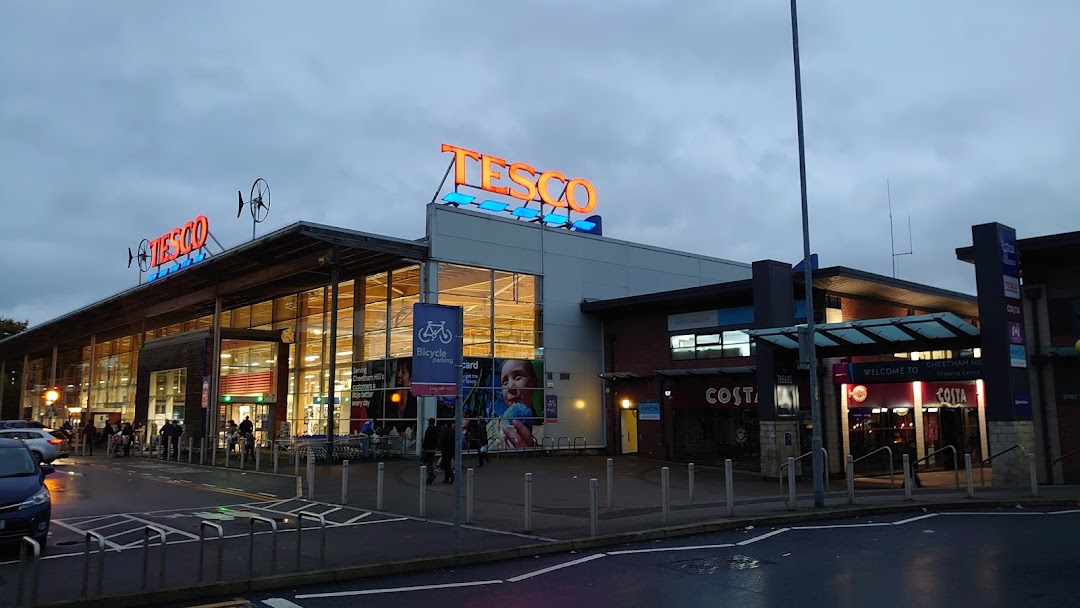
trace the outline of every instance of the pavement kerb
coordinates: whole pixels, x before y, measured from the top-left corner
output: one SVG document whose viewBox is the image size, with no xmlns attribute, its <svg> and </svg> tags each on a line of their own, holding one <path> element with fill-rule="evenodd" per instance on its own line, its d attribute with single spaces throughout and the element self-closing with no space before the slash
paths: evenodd
<svg viewBox="0 0 1080 608">
<path fill-rule="evenodd" d="M 244 580 L 207 583 L 193 586 L 101 598 L 74 600 L 42 604 L 43 608 L 122 608 L 158 605 L 221 596 L 286 589 L 315 584 L 337 582 L 495 562 L 511 559 L 616 546 L 639 542 L 691 536 L 746 527 L 779 526 L 832 519 L 927 511 L 1007 508 L 1080 507 L 1080 499 L 1015 498 L 990 500 L 966 499 L 955 501 L 873 506 L 869 505 L 840 506 L 821 511 L 797 511 L 793 513 L 698 523 L 603 536 L 559 541 L 493 550 L 375 564 L 280 574 Z"/>
<path fill-rule="evenodd" d="M 303 473 L 299 476 L 290 474 L 267 472 L 269 471 L 255 471 L 254 468 L 250 469 L 244 469 L 205 464 L 194 462 L 189 464 L 185 461 L 162 460 L 155 458 L 140 457 L 129 457 L 141 461 L 157 462 L 171 465 L 197 467 L 214 470 L 251 474 L 273 476 L 290 478 L 303 477 Z M 81 460 L 79 464 L 93 465 L 98 463 L 90 461 Z M 82 459 L 95 457 L 76 457 Z M 106 462 L 113 463 L 112 458 Z M 272 469 L 272 461 L 270 465 Z"/>
</svg>

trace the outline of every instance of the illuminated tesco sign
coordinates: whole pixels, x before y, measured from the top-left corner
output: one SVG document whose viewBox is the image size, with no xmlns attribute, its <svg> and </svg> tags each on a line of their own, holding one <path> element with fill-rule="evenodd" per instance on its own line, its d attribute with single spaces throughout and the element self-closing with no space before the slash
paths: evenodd
<svg viewBox="0 0 1080 608">
<path fill-rule="evenodd" d="M 524 201 L 538 200 L 552 207 L 565 208 L 584 214 L 592 212 L 597 204 L 597 193 L 591 182 L 581 178 L 570 178 L 558 171 L 538 171 L 529 164 L 518 162 L 508 163 L 504 159 L 444 143 L 441 152 L 452 152 L 455 156 L 455 185 L 477 187 L 468 183 L 466 162 L 469 158 L 480 164 L 480 182 L 479 189 L 496 194 L 506 195 Z M 508 180 L 510 184 L 504 185 L 499 180 Z"/>
<path fill-rule="evenodd" d="M 150 266 L 159 268 L 148 275 L 148 282 L 176 272 L 193 264 L 202 261 L 205 257 L 205 253 L 199 252 L 204 246 L 209 235 L 208 219 L 204 215 L 200 215 L 194 219 L 154 239 L 149 240 Z M 190 256 L 179 262 L 175 260 L 185 255 Z M 197 252 L 197 255 L 189 255 Z"/>
</svg>

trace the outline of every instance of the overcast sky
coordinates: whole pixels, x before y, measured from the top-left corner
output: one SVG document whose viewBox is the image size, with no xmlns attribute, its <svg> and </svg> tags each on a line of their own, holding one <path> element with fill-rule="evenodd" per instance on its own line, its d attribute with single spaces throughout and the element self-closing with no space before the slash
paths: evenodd
<svg viewBox="0 0 1080 608">
<path fill-rule="evenodd" d="M 423 237 L 424 210 L 450 158 L 439 151 L 445 142 L 589 179 L 596 185 L 607 236 L 748 262 L 768 258 L 796 262 L 802 255 L 795 117 L 788 3 L 782 0 L 469 2 L 402 0 L 391 2 L 71 2 L 6 0 L 0 8 L 0 314 L 39 323 L 135 285 L 138 270 L 127 268 L 127 248 L 204 213 L 218 239 L 229 248 L 250 238 L 250 219 L 235 219 L 236 193 L 261 176 L 272 186 L 272 210 L 262 232 L 302 220 L 409 238 Z M 900 278 L 974 293 L 973 268 L 955 260 L 954 248 L 970 244 L 970 225 L 994 220 L 1014 226 L 1022 237 L 1080 229 L 1080 35 L 1080 3 L 1073 0 L 930 0 L 899 2 L 819 0 L 802 2 L 800 18 L 812 246 L 823 262 L 891 275 L 886 179 L 890 180 L 899 249 L 907 248 L 907 215 L 911 216 L 914 254 L 900 258 Z"/>
</svg>

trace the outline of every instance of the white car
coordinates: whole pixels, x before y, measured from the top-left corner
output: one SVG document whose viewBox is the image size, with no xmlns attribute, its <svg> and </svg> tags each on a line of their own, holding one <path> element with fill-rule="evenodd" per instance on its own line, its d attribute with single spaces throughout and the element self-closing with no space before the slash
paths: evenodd
<svg viewBox="0 0 1080 608">
<path fill-rule="evenodd" d="M 19 439 L 25 443 L 38 463 L 49 463 L 59 458 L 68 456 L 68 443 L 59 432 L 42 428 L 21 428 L 17 429 L 5 428 L 0 430 L 0 438 Z"/>
</svg>

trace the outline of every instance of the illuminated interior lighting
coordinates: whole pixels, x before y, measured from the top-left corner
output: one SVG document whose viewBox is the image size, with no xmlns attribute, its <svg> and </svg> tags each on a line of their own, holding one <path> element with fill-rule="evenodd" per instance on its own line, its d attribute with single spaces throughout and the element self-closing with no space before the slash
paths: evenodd
<svg viewBox="0 0 1080 608">
<path fill-rule="evenodd" d="M 232 354 L 228 353 L 222 353 L 221 356 L 222 359 L 232 358 Z"/>
<path fill-rule="evenodd" d="M 308 362 L 312 362 L 318 359 L 320 355 L 307 355 L 309 356 L 305 356 L 305 361 Z"/>
</svg>

